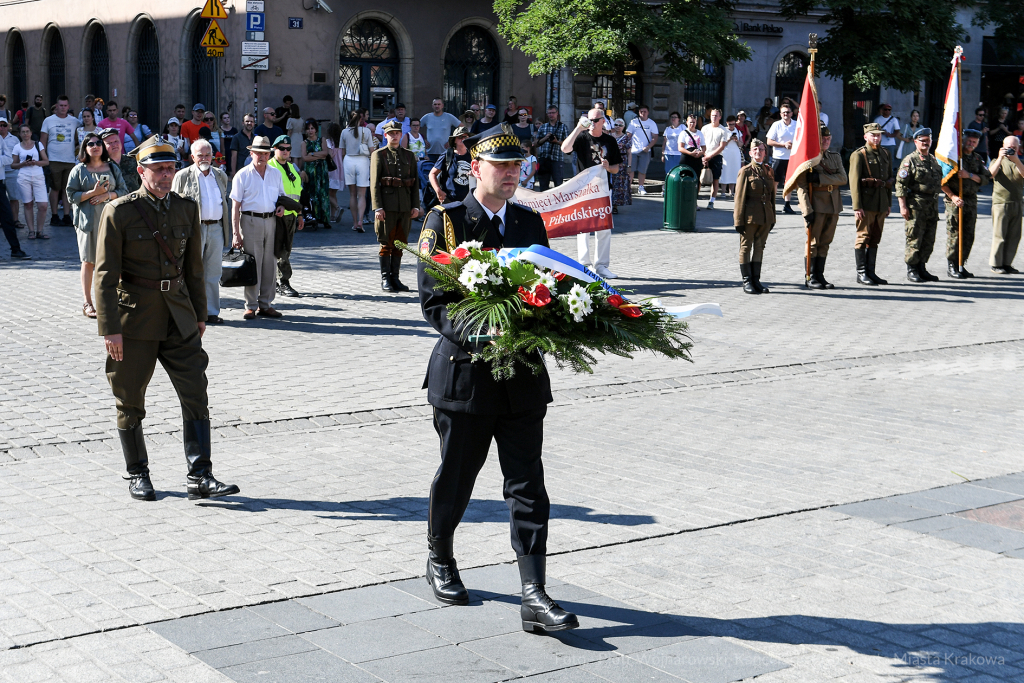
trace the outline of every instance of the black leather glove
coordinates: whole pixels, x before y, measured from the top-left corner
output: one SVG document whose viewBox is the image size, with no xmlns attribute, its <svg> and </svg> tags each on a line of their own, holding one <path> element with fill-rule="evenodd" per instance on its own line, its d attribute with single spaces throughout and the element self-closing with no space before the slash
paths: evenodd
<svg viewBox="0 0 1024 683">
<path fill-rule="evenodd" d="M 808 182 L 815 184 L 819 184 L 820 178 L 820 173 L 812 171 L 808 173 Z"/>
<path fill-rule="evenodd" d="M 736 232 L 741 234 L 745 231 L 745 226 L 735 226 L 735 228 Z"/>
<path fill-rule="evenodd" d="M 808 228 L 812 227 L 815 219 L 815 212 L 812 211 L 808 214 L 804 216 L 805 225 Z"/>
</svg>

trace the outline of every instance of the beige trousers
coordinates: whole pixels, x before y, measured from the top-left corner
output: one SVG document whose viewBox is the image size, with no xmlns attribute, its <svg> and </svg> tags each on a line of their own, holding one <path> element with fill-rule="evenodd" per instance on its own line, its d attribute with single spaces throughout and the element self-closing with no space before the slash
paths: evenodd
<svg viewBox="0 0 1024 683">
<path fill-rule="evenodd" d="M 267 218 L 260 218 L 243 214 L 240 221 L 244 251 L 254 256 L 256 263 L 258 278 L 256 285 L 244 287 L 245 306 L 249 310 L 260 308 L 269 308 L 275 297 L 276 260 L 274 256 L 274 241 L 276 229 L 276 218 L 272 216 Z"/>
<path fill-rule="evenodd" d="M 990 267 L 997 267 L 1012 265 L 1022 233 L 1022 202 L 1013 202 L 1011 203 L 993 203 L 991 210 L 993 229 L 993 238 L 990 259 Z"/>
</svg>

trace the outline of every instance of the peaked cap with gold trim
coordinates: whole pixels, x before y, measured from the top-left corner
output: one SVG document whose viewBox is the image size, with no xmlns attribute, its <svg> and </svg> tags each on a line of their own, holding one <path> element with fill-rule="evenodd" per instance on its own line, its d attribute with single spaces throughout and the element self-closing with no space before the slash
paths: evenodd
<svg viewBox="0 0 1024 683">
<path fill-rule="evenodd" d="M 155 134 L 143 142 L 130 153 L 130 156 L 134 156 L 139 164 L 148 164 L 166 162 L 176 162 L 177 158 L 174 147 L 159 135 Z"/>
<path fill-rule="evenodd" d="M 521 147 L 521 143 L 508 123 L 503 123 L 466 139 L 464 143 L 470 152 L 472 159 L 477 159 L 496 162 L 524 161 L 526 157 Z"/>
</svg>

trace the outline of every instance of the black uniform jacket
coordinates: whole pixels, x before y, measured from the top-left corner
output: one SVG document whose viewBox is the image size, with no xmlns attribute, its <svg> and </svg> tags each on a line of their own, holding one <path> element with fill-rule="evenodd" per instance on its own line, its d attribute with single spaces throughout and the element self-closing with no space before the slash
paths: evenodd
<svg viewBox="0 0 1024 683">
<path fill-rule="evenodd" d="M 482 344 L 466 342 L 467 331 L 454 328 L 448 317 L 446 305 L 459 299 L 459 293 L 435 289 L 435 280 L 426 273 L 427 265 L 421 261 L 418 265 L 419 295 L 424 318 L 442 335 L 433 349 L 423 387 L 428 390 L 428 402 L 435 407 L 455 412 L 490 415 L 516 413 L 536 409 L 553 401 L 547 371 L 535 376 L 529 368 L 518 368 L 513 379 L 502 381 L 494 380 L 489 362 L 472 362 L 470 354 L 481 349 Z M 429 211 L 420 235 L 419 244 L 421 252 L 450 252 L 465 241 L 478 240 L 487 248 L 520 248 L 538 244 L 549 245 L 542 217 L 531 209 L 510 202 L 505 214 L 505 236 L 492 230 L 487 215 L 471 192 L 464 201 L 446 204 Z M 450 228 L 446 230 L 445 215 L 450 219 Z"/>
</svg>

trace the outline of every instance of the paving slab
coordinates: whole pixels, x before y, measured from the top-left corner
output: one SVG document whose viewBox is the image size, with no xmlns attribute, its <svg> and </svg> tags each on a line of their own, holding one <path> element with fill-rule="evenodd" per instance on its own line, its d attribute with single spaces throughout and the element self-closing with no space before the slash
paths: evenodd
<svg viewBox="0 0 1024 683">
<path fill-rule="evenodd" d="M 390 586 L 382 585 L 359 590 L 345 591 L 307 598 L 300 598 L 298 603 L 312 610 L 344 624 L 349 624 L 396 616 L 402 614 L 439 608 L 439 604 L 433 604 Z"/>
<path fill-rule="evenodd" d="M 317 646 L 345 660 L 356 664 L 417 651 L 438 648 L 450 644 L 447 640 L 405 621 L 392 617 L 368 621 L 307 633 L 303 637 Z"/>
<path fill-rule="evenodd" d="M 364 663 L 360 666 L 381 680 L 390 681 L 407 681 L 419 683 L 451 683 L 455 671 L 459 680 L 468 683 L 493 683 L 512 679 L 519 676 L 516 672 L 459 646 L 449 645 L 444 647 L 416 652 L 385 659 L 379 659 Z"/>
<path fill-rule="evenodd" d="M 246 609 L 237 609 L 198 615 L 191 617 L 151 624 L 149 628 L 187 652 L 195 652 L 245 643 L 264 639 L 290 635 L 287 630 Z"/>
<path fill-rule="evenodd" d="M 237 683 L 379 683 L 380 679 L 364 671 L 349 663 L 322 650 L 317 649 L 307 652 L 228 667 L 218 671 Z"/>
</svg>

